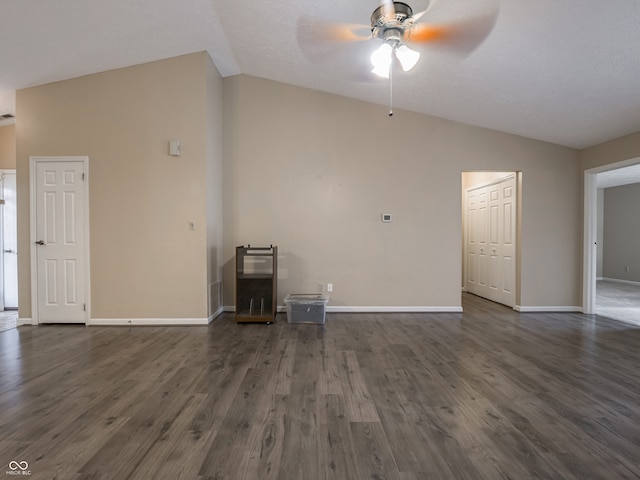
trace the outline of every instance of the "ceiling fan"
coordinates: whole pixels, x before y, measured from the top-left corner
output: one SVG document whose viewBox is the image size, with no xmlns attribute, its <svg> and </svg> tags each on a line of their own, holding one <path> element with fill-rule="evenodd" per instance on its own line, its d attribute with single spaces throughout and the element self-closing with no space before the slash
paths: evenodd
<svg viewBox="0 0 640 480">
<path fill-rule="evenodd" d="M 415 23 L 427 12 L 427 8 L 415 15 L 410 6 L 403 2 L 396 2 L 388 0 L 374 10 L 371 16 L 371 36 L 382 40 L 382 44 L 371 54 L 371 62 L 373 66 L 372 73 L 385 78 L 389 78 L 394 56 L 398 61 L 404 71 L 409 71 L 416 65 L 420 57 L 420 52 L 413 50 L 406 45 L 407 41 L 433 40 L 444 35 L 445 31 L 443 27 L 423 25 Z"/>
<path fill-rule="evenodd" d="M 428 12 L 430 13 L 437 2 L 432 0 L 424 10 L 415 13 L 407 3 L 389 0 L 382 0 L 381 4 L 372 12 L 369 25 L 321 22 L 307 18 L 298 22 L 298 41 L 304 53 L 313 61 L 326 57 L 328 52 L 323 48 L 329 45 L 344 45 L 350 43 L 377 40 L 382 42 L 371 54 L 370 58 L 372 67 L 371 72 L 377 76 L 390 80 L 390 103 L 392 96 L 392 73 L 395 65 L 399 65 L 405 73 L 417 65 L 421 55 L 414 45 L 429 44 L 433 48 L 439 48 L 447 50 L 455 55 L 464 57 L 477 48 L 493 29 L 498 13 L 497 0 L 479 0 L 472 2 L 464 1 L 466 10 L 471 2 L 476 9 L 475 14 L 462 13 L 455 18 L 426 23 L 419 22 Z M 453 4 L 454 0 L 449 0 L 449 5 Z"/>
</svg>

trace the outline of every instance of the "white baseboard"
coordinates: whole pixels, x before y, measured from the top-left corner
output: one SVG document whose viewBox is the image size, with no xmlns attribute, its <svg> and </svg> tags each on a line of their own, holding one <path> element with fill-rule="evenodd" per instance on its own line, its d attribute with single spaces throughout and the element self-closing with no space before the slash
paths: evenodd
<svg viewBox="0 0 640 480">
<path fill-rule="evenodd" d="M 462 313 L 463 310 L 461 306 L 326 306 L 326 313 Z M 235 306 L 224 306 L 224 312 L 235 312 Z M 277 311 L 280 313 L 286 312 L 286 306 L 277 306 Z"/>
<path fill-rule="evenodd" d="M 581 313 L 583 309 L 577 306 L 522 306 L 516 305 L 513 309 L 521 313 L 541 313 L 545 312 L 549 313 L 553 312 L 562 313 Z"/>
<path fill-rule="evenodd" d="M 326 311 L 328 313 L 462 313 L 462 306 L 327 306 Z"/>
<path fill-rule="evenodd" d="M 18 318 L 16 324 L 17 326 L 21 326 L 28 325 L 30 326 L 33 325 L 33 320 L 30 318 Z"/>
<path fill-rule="evenodd" d="M 640 282 L 612 278 L 604 277 L 601 280 L 619 283 L 640 286 Z"/>
<path fill-rule="evenodd" d="M 217 311 L 212 314 L 208 319 L 208 323 L 210 323 L 214 320 L 219 316 L 224 313 L 224 309 L 223 307 L 219 307 Z"/>
<path fill-rule="evenodd" d="M 210 323 L 208 318 L 125 318 L 117 318 L 113 319 L 90 319 L 88 323 L 89 326 L 206 326 Z"/>
<path fill-rule="evenodd" d="M 463 311 L 461 306 L 326 306 L 326 313 L 460 313 Z M 286 306 L 278 306 L 278 312 L 286 312 Z"/>
</svg>

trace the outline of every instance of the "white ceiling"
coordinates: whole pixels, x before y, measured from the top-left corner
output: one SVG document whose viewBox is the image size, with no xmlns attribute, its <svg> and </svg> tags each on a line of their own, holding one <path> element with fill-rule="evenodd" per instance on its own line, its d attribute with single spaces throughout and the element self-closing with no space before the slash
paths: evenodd
<svg viewBox="0 0 640 480">
<path fill-rule="evenodd" d="M 496 25 L 482 44 L 465 58 L 436 45 L 421 45 L 422 58 L 415 70 L 394 76 L 393 106 L 581 149 L 640 130 L 640 0 L 544 0 L 526 1 L 490 0 L 435 0 L 420 23 L 431 23 L 466 20 L 497 10 Z M 223 77 L 243 73 L 386 105 L 389 99 L 388 83 L 370 79 L 368 59 L 374 40 L 336 46 L 309 40 L 309 28 L 298 31 L 298 25 L 309 26 L 323 21 L 367 24 L 379 0 L 261 0 L 109 0 L 0 0 L 0 114 L 14 111 L 13 91 L 22 88 L 206 49 Z M 426 8 L 429 0 L 407 0 L 416 13 Z"/>
</svg>

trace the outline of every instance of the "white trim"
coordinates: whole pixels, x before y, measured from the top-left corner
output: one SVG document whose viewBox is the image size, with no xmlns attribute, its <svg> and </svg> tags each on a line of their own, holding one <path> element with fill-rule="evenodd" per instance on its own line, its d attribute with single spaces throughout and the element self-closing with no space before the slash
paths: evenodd
<svg viewBox="0 0 640 480">
<path fill-rule="evenodd" d="M 225 308 L 221 307 L 217 310 L 211 315 L 210 315 L 208 319 L 208 323 L 210 323 L 218 317 L 224 313 L 224 309 Z"/>
<path fill-rule="evenodd" d="M 37 302 L 37 263 L 35 243 L 36 223 L 36 207 L 37 203 L 36 198 L 36 166 L 38 163 L 53 162 L 82 162 L 84 170 L 85 178 L 83 182 L 84 207 L 84 251 L 85 259 L 84 263 L 85 303 L 86 307 L 85 312 L 85 324 L 88 325 L 90 320 L 91 305 L 90 264 L 90 234 L 89 221 L 90 217 L 89 192 L 89 156 L 30 156 L 29 170 L 30 202 L 30 253 L 31 301 L 32 325 L 39 325 Z"/>
<path fill-rule="evenodd" d="M 20 316 L 17 320 L 17 326 L 23 326 L 28 325 L 26 326 L 36 325 L 32 322 L 34 321 L 30 318 L 20 318 Z"/>
<path fill-rule="evenodd" d="M 595 174 L 588 170 L 584 174 L 584 210 L 583 255 L 583 292 L 582 307 L 581 311 L 586 314 L 591 314 L 595 312 L 595 284 L 597 257 L 597 179 Z"/>
<path fill-rule="evenodd" d="M 4 230 L 4 208 L 0 208 L 0 311 L 5 311 L 5 306 L 4 302 L 5 290 L 4 285 L 5 281 L 4 276 L 4 237 L 5 237 Z M 4 207 L 4 177 L 5 175 L 4 170 L 0 169 L 0 207 Z"/>
<path fill-rule="evenodd" d="M 462 313 L 464 309 L 460 306 L 326 306 L 326 313 Z M 224 312 L 235 312 L 235 306 L 224 306 Z M 286 306 L 277 306 L 277 312 L 280 313 L 286 312 Z"/>
<path fill-rule="evenodd" d="M 538 313 L 547 312 L 554 313 L 552 312 L 563 313 L 578 313 L 582 312 L 582 307 L 578 306 L 520 306 L 516 305 L 513 309 L 521 313 Z"/>
<path fill-rule="evenodd" d="M 461 306 L 326 306 L 326 313 L 462 313 L 463 310 Z"/>
<path fill-rule="evenodd" d="M 109 319 L 101 318 L 99 319 L 90 319 L 87 325 L 92 326 L 206 326 L 210 323 L 208 318 L 121 318 Z"/>
<path fill-rule="evenodd" d="M 462 313 L 463 310 L 461 306 L 326 306 L 326 313 Z M 277 310 L 279 312 L 286 312 L 286 306 L 279 306 Z"/>
<path fill-rule="evenodd" d="M 606 277 L 603 277 L 599 279 L 601 280 L 613 282 L 633 285 L 640 286 L 640 282 L 636 281 L 625 280 Z"/>
<path fill-rule="evenodd" d="M 4 278 L 5 268 L 4 257 L 3 252 L 5 248 L 4 242 L 5 238 L 4 225 L 4 208 L 0 208 L 0 310 L 4 310 L 6 308 L 5 301 L 5 289 L 6 279 Z M 15 168 L 13 169 L 0 169 L 0 199 L 5 200 L 3 197 L 4 193 L 4 183 L 6 175 L 14 175 L 14 189 L 15 187 L 14 195 L 16 196 L 15 201 L 15 206 L 17 210 L 17 173 Z M 17 230 L 17 225 L 15 227 Z"/>
</svg>

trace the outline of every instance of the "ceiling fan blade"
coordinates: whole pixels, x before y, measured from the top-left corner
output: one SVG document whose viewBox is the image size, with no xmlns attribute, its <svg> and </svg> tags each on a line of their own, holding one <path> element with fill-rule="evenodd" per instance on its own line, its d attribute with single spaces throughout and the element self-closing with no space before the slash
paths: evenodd
<svg viewBox="0 0 640 480">
<path fill-rule="evenodd" d="M 324 21 L 309 16 L 305 16 L 298 19 L 297 32 L 297 38 L 298 44 L 307 58 L 314 62 L 325 60 L 328 57 L 334 56 L 339 53 L 345 44 L 365 41 L 371 39 L 371 29 L 369 25 L 359 24 L 343 24 Z"/>
<path fill-rule="evenodd" d="M 413 14 L 412 19 L 414 23 L 418 22 L 420 18 L 426 14 L 435 4 L 437 0 L 433 0 L 429 1 L 428 6 L 423 10 L 417 13 Z"/>
<path fill-rule="evenodd" d="M 406 35 L 407 40 L 414 43 L 430 43 L 445 39 L 451 34 L 451 26 L 439 25 L 421 24 L 419 25 L 414 25 Z"/>
<path fill-rule="evenodd" d="M 305 16 L 299 19 L 297 29 L 297 36 L 299 40 L 308 41 L 333 42 L 347 42 L 362 41 L 371 39 L 371 26 L 363 24 L 348 24 L 336 23 L 319 20 L 313 17 Z"/>
<path fill-rule="evenodd" d="M 341 25 L 328 25 L 328 27 L 325 31 L 326 39 L 341 42 L 353 42 L 371 40 L 371 30 L 370 26 L 361 24 L 343 24 Z"/>
<path fill-rule="evenodd" d="M 407 41 L 413 43 L 427 43 L 437 47 L 442 47 L 465 56 L 471 54 L 486 39 L 493 29 L 497 20 L 497 9 L 495 11 L 484 15 L 466 19 L 446 24 L 420 24 L 414 25 L 406 35 Z"/>
</svg>

